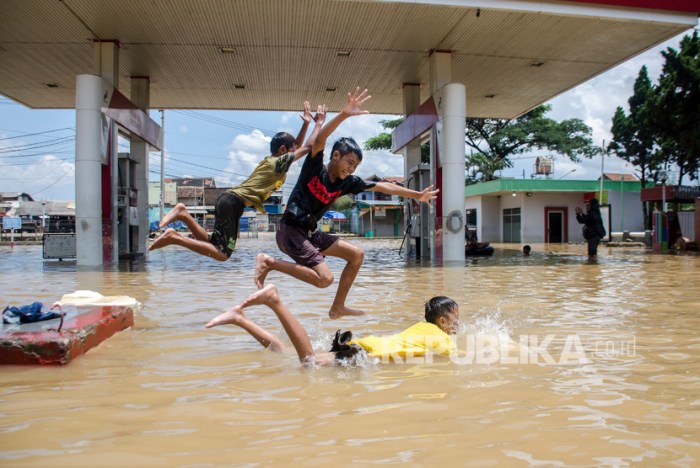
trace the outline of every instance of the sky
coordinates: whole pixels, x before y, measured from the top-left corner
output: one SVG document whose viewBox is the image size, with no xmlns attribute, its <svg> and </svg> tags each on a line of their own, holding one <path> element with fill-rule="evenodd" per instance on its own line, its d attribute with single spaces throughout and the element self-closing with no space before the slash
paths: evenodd
<svg viewBox="0 0 700 468">
<path fill-rule="evenodd" d="M 272 135 L 281 130 L 296 135 L 303 121 L 299 117 L 302 107 L 300 102 L 300 112 L 279 112 L 166 110 L 164 119 L 165 133 L 164 177 L 214 177 L 218 187 L 233 186 L 243 181 L 263 157 L 269 154 L 269 142 Z M 71 110 L 34 110 L 0 96 L 0 192 L 26 192 L 38 201 L 73 201 L 75 196 L 75 112 Z M 668 47 L 678 48 L 682 34 L 550 100 L 553 109 L 546 116 L 558 121 L 577 117 L 592 128 L 593 143 L 601 145 L 611 140 L 610 128 L 613 115 L 618 105 L 628 110 L 627 101 L 632 94 L 633 85 L 641 67 L 646 64 L 652 82 L 656 82 L 664 62 L 660 52 Z M 562 156 L 542 151 L 511 158 L 515 166 L 500 173 L 502 177 L 529 178 L 537 155 L 554 157 L 554 178 L 595 180 L 600 177 L 602 165 L 605 172 L 634 173 L 634 167 L 613 156 L 599 157 L 575 163 Z M 403 176 L 403 156 L 385 151 L 365 151 L 363 161 L 355 174 L 364 177 L 375 175 L 382 177 Z M 397 117 L 387 115 L 366 115 L 351 118 L 342 123 L 329 139 L 329 146 L 337 136 L 351 135 L 362 147 L 366 140 L 384 131 L 380 121 Z M 151 180 L 160 180 L 161 152 L 156 150 L 149 157 L 149 176 Z M 293 164 L 283 188 L 286 199 L 298 177 L 301 164 Z M 162 115 L 158 110 L 151 110 L 150 117 L 160 124 Z M 127 151 L 128 146 L 121 142 L 119 151 Z"/>
</svg>

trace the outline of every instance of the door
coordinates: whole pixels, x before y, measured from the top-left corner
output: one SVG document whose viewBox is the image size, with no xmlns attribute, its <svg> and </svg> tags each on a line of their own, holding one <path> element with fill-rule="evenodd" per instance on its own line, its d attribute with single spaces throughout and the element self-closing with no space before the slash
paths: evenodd
<svg viewBox="0 0 700 468">
<path fill-rule="evenodd" d="M 503 209 L 503 243 L 521 243 L 521 215 L 520 208 Z"/>
<path fill-rule="evenodd" d="M 545 208 L 545 243 L 559 243 L 568 242 L 568 209 L 564 207 L 560 208 L 554 207 L 549 208 Z"/>
</svg>

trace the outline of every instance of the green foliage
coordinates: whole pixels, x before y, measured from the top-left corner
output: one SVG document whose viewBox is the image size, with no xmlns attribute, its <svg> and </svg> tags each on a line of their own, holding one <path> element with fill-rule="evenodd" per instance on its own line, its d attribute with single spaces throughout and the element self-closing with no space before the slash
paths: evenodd
<svg viewBox="0 0 700 468">
<path fill-rule="evenodd" d="M 643 183 L 650 179 L 656 182 L 660 170 L 676 165 L 679 171 L 679 184 L 686 174 L 692 180 L 697 179 L 700 156 L 700 75 L 700 41 L 696 32 L 691 36 L 686 36 L 682 39 L 679 52 L 671 47 L 662 52 L 665 61 L 658 85 L 654 86 L 649 79 L 646 67 L 642 67 L 635 83 L 633 94 L 628 101 L 629 115 L 621 107 L 616 110 L 612 124 L 613 139 L 608 149 L 637 167 Z"/>
<path fill-rule="evenodd" d="M 591 138 L 591 129 L 581 119 L 570 119 L 558 122 L 545 116 L 552 108 L 548 105 L 542 105 L 515 119 L 467 119 L 466 143 L 474 152 L 467 156 L 468 182 L 494 180 L 496 171 L 513 166 L 510 157 L 536 149 L 546 149 L 566 156 L 574 161 L 579 161 L 582 157 L 589 158 L 599 153 L 599 148 L 593 145 Z"/>
<path fill-rule="evenodd" d="M 390 150 L 392 143 L 391 133 L 382 133 L 374 137 L 370 138 L 365 142 L 364 149 L 369 150 Z M 382 120 L 380 122 L 385 129 L 393 129 L 402 123 L 405 119 L 402 117 L 391 120 Z M 430 152 L 430 147 L 428 143 L 421 145 L 421 162 L 425 163 L 429 162 Z"/>
<path fill-rule="evenodd" d="M 619 157 L 638 167 L 643 186 L 649 177 L 655 178 L 659 169 L 660 155 L 656 144 L 655 127 L 652 117 L 654 113 L 653 102 L 654 89 L 648 76 L 647 68 L 643 65 L 634 84 L 634 93 L 628 100 L 630 111 L 628 116 L 621 107 L 617 108 L 613 117 L 611 130 L 613 138 L 607 149 L 613 152 Z"/>
<path fill-rule="evenodd" d="M 337 211 L 345 213 L 349 212 L 353 205 L 354 201 L 352 197 L 348 195 L 343 195 L 334 201 L 333 206 L 328 209 L 332 211 Z"/>
<path fill-rule="evenodd" d="M 544 117 L 552 106 L 540 106 L 516 119 L 467 119 L 465 142 L 473 150 L 465 156 L 468 172 L 466 183 L 491 180 L 495 178 L 496 171 L 513 166 L 510 157 L 536 148 L 547 149 L 564 155 L 577 162 L 583 157 L 590 158 L 600 150 L 591 143 L 591 129 L 579 119 L 571 119 L 560 122 Z M 365 144 L 365 149 L 374 150 L 391 149 L 391 134 L 383 133 L 368 140 Z M 430 151 L 429 145 L 424 143 L 421 147 L 421 162 L 428 162 Z M 403 118 L 381 122 L 385 128 L 394 128 L 402 122 Z"/>
<path fill-rule="evenodd" d="M 686 173 L 692 181 L 698 178 L 700 154 L 700 39 L 696 30 L 692 36 L 685 36 L 680 43 L 680 51 L 670 48 L 662 52 L 665 61 L 653 101 L 654 113 L 654 122 L 657 128 L 658 143 L 666 164 L 675 163 L 679 170 L 679 181 Z"/>
</svg>

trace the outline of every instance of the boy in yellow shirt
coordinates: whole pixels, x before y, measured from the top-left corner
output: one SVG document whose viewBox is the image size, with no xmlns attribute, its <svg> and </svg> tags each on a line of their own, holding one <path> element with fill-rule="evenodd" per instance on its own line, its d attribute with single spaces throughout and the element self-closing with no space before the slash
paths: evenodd
<svg viewBox="0 0 700 468">
<path fill-rule="evenodd" d="M 298 320 L 286 306 L 279 296 L 276 286 L 269 284 L 247 298 L 240 304 L 235 306 L 211 320 L 206 326 L 208 328 L 228 324 L 236 325 L 244 329 L 265 347 L 277 352 L 289 352 L 287 346 L 276 336 L 248 318 L 244 313 L 244 309 L 253 305 L 265 305 L 274 311 L 290 339 L 303 366 L 324 366 L 335 365 L 340 361 L 352 358 L 361 351 L 385 361 L 402 362 L 407 359 L 434 354 L 448 356 L 456 351 L 456 345 L 451 336 L 456 333 L 459 325 L 459 307 L 455 301 L 444 296 L 433 297 L 425 305 L 425 322 L 420 322 L 395 335 L 385 336 L 374 336 L 353 340 L 351 332 L 337 332 L 330 352 L 318 353 L 314 351 L 307 332 Z"/>
<path fill-rule="evenodd" d="M 326 117 L 326 105 L 318 105 L 316 116 L 312 116 L 308 102 L 304 102 L 303 125 L 296 139 L 287 132 L 279 132 L 273 137 L 270 143 L 271 156 L 264 158 L 249 177 L 241 184 L 228 190 L 220 195 L 215 206 L 215 223 L 214 230 L 210 235 L 189 213 L 185 205 L 179 202 L 158 224 L 162 228 L 176 221 L 183 221 L 192 234 L 193 238 L 186 237 L 172 228 L 168 229 L 150 245 L 149 250 L 154 250 L 170 245 L 179 245 L 202 255 L 221 261 L 227 260 L 235 248 L 239 227 L 239 222 L 245 208 L 251 206 L 264 214 L 263 202 L 269 198 L 273 191 L 279 189 L 285 181 L 287 173 L 291 164 L 309 153 L 321 129 Z M 306 143 L 302 145 L 310 121 L 315 120 L 315 126 Z"/>
</svg>

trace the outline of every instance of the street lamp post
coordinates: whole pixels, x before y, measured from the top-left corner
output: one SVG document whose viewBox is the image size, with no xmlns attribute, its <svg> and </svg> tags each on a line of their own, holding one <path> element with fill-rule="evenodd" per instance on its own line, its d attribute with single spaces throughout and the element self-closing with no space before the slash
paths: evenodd
<svg viewBox="0 0 700 468">
<path fill-rule="evenodd" d="M 45 226 L 46 212 L 45 208 L 46 202 L 42 202 L 42 234 L 45 234 L 46 231 Z"/>
<path fill-rule="evenodd" d="M 575 168 L 573 169 L 558 179 L 560 180 L 564 178 L 577 170 L 577 168 Z"/>
</svg>

